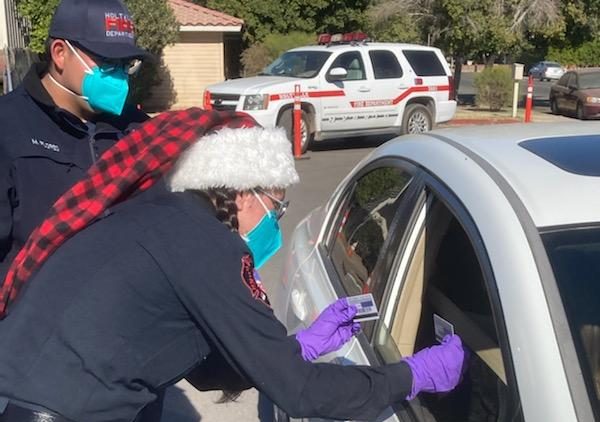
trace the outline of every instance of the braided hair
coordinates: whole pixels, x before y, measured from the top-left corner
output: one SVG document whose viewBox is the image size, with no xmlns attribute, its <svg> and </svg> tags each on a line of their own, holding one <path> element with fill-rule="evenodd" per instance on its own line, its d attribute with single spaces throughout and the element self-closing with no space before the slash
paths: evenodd
<svg viewBox="0 0 600 422">
<path fill-rule="evenodd" d="M 208 199 L 212 204 L 216 211 L 216 216 L 218 220 L 226 226 L 233 232 L 237 232 L 239 228 L 239 224 L 237 214 L 238 209 L 235 200 L 238 192 L 235 190 L 227 188 L 210 188 L 205 190 L 189 190 L 190 192 Z"/>
</svg>

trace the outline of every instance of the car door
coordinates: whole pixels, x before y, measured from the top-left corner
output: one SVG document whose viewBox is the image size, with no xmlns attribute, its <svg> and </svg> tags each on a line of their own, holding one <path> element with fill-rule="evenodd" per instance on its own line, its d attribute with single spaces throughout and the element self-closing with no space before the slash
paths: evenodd
<svg viewBox="0 0 600 422">
<path fill-rule="evenodd" d="M 376 114 L 367 108 L 356 106 L 371 98 L 371 81 L 367 75 L 364 56 L 359 49 L 342 53 L 335 58 L 325 73 L 321 80 L 322 91 L 329 92 L 338 92 L 343 91 L 343 95 L 321 97 L 321 131 L 347 131 L 359 129 L 366 129 L 376 126 Z M 340 80 L 333 80 L 328 76 L 331 69 L 340 67 L 344 68 L 348 75 Z"/>
<path fill-rule="evenodd" d="M 416 421 L 522 421 L 522 414 L 503 317 L 492 270 L 477 229 L 459 200 L 434 179 L 426 176 L 424 186 L 417 204 L 414 222 L 404 236 L 404 247 L 398 248 L 382 300 L 381 316 L 368 339 L 380 363 L 393 363 L 422 349 L 436 344 L 434 314 L 451 323 L 472 354 L 461 383 L 454 391 L 444 394 L 421 394 L 414 400 L 395 409 L 398 418 Z"/>
<path fill-rule="evenodd" d="M 568 72 L 561 77 L 556 84 L 551 87 L 551 96 L 550 100 L 555 102 L 556 106 L 559 111 L 566 111 L 565 97 L 567 93 L 568 89 L 568 82 L 571 77 L 572 73 Z"/>
<path fill-rule="evenodd" d="M 397 160 L 385 159 L 373 163 L 358 173 L 356 177 L 348 183 L 335 208 L 335 212 L 331 217 L 320 253 L 329 278 L 338 297 L 350 296 L 366 293 L 372 293 L 376 302 L 380 304 L 387 280 L 387 275 L 398 244 L 398 239 L 402 239 L 416 200 L 415 192 L 418 184 L 415 178 L 416 170 L 411 164 Z M 362 332 L 346 347 L 326 357 L 327 361 L 345 365 L 362 364 L 378 364 L 367 339 L 372 332 L 376 322 L 362 322 Z M 391 408 L 377 420 L 390 422 L 400 420 Z"/>
<path fill-rule="evenodd" d="M 569 113 L 575 113 L 577 109 L 578 99 L 577 95 L 578 85 L 578 75 L 573 72 L 570 77 L 567 83 L 567 88 L 565 94 L 564 100 L 565 108 Z"/>
<path fill-rule="evenodd" d="M 356 105 L 356 107 L 361 107 L 377 113 L 377 117 L 373 121 L 376 126 L 381 128 L 386 127 L 393 127 L 399 120 L 399 105 L 396 100 L 410 85 L 408 80 L 396 54 L 391 50 L 380 48 L 368 50 L 370 68 L 369 71 L 372 72 L 373 78 L 371 85 L 371 100 Z"/>
</svg>

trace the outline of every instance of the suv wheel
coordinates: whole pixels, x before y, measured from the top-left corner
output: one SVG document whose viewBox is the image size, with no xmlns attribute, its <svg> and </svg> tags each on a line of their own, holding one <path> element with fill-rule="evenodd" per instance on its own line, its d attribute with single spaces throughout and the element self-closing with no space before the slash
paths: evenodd
<svg viewBox="0 0 600 422">
<path fill-rule="evenodd" d="M 428 108 L 421 104 L 411 104 L 406 107 L 403 118 L 402 129 L 402 134 L 413 134 L 426 132 L 432 129 L 432 119 L 431 114 Z"/>
<path fill-rule="evenodd" d="M 282 127 L 286 130 L 286 134 L 290 141 L 293 149 L 293 144 L 294 140 L 293 133 L 293 109 L 289 109 L 284 111 L 277 122 L 277 126 Z M 309 131 L 310 125 L 309 126 L 308 116 L 306 112 L 302 110 L 301 117 L 301 154 L 304 154 L 308 149 L 311 139 L 311 135 Z"/>
</svg>

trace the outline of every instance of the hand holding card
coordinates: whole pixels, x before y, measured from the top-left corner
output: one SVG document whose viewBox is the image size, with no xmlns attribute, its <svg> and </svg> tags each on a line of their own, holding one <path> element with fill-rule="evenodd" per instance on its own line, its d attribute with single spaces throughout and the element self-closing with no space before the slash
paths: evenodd
<svg viewBox="0 0 600 422">
<path fill-rule="evenodd" d="M 359 295 L 347 297 L 348 304 L 356 307 L 357 311 L 354 321 L 359 322 L 374 320 L 379 319 L 379 313 L 374 299 L 372 293 Z"/>
</svg>

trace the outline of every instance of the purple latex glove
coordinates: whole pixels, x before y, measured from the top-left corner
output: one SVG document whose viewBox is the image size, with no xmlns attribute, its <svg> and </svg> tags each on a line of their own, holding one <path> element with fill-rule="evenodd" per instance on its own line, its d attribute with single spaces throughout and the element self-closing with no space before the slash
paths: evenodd
<svg viewBox="0 0 600 422">
<path fill-rule="evenodd" d="M 407 396 L 407 400 L 411 400 L 417 396 L 420 392 L 446 392 L 455 388 L 461 378 L 463 371 L 464 364 L 468 357 L 468 352 L 463 348 L 461 338 L 456 335 L 446 335 L 442 340 L 441 345 L 433 346 L 422 350 L 410 357 L 403 359 L 409 366 L 412 372 L 413 378 L 411 393 Z"/>
<path fill-rule="evenodd" d="M 324 354 L 337 350 L 352 338 L 352 336 L 360 331 L 360 324 L 352 321 L 357 311 L 355 306 L 348 304 L 346 298 L 342 298 L 326 307 L 308 329 L 300 330 L 296 335 L 296 340 L 301 344 L 302 356 L 306 361 L 311 361 Z"/>
</svg>

